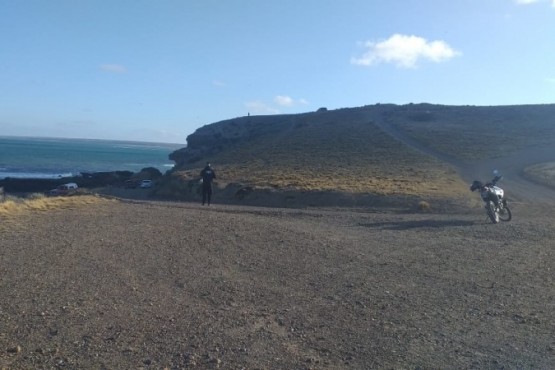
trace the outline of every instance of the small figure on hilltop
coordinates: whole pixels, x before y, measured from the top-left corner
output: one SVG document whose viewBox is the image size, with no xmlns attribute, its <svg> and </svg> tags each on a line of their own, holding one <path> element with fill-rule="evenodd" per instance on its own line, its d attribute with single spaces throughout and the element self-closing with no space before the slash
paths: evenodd
<svg viewBox="0 0 555 370">
<path fill-rule="evenodd" d="M 202 205 L 205 205 L 206 201 L 209 206 L 211 202 L 212 190 L 212 182 L 216 177 L 215 171 L 211 168 L 211 164 L 207 163 L 204 169 L 200 173 L 202 184 Z"/>
</svg>

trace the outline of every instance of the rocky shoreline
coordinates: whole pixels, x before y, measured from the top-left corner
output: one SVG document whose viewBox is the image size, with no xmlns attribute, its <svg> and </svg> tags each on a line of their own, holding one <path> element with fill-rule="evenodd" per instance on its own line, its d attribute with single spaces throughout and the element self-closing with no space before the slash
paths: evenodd
<svg viewBox="0 0 555 370">
<path fill-rule="evenodd" d="M 82 173 L 78 176 L 66 177 L 62 177 L 54 179 L 20 178 L 6 178 L 0 180 L 0 188 L 3 188 L 6 193 L 14 193 L 18 194 L 22 193 L 45 192 L 67 183 L 75 183 L 81 188 L 95 188 L 107 186 L 124 186 L 131 183 L 134 184 L 144 179 L 157 179 L 163 176 L 158 169 L 149 167 L 143 169 L 139 172 L 135 173 L 131 171 L 117 171 Z"/>
</svg>

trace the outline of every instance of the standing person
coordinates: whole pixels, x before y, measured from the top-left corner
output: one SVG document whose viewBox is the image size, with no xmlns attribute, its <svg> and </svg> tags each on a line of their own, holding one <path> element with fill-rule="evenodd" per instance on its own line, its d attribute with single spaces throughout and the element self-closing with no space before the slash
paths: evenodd
<svg viewBox="0 0 555 370">
<path fill-rule="evenodd" d="M 209 206 L 211 202 L 212 190 L 212 182 L 216 177 L 215 171 L 211 167 L 210 163 L 207 163 L 204 169 L 201 171 L 200 175 L 202 178 L 202 206 L 207 202 Z"/>
</svg>

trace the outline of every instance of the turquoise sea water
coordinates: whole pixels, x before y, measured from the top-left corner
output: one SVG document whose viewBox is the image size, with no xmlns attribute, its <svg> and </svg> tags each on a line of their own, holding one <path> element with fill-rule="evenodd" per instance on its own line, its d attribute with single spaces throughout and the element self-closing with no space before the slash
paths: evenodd
<svg viewBox="0 0 555 370">
<path fill-rule="evenodd" d="M 8 177 L 29 178 L 57 178 L 55 177 L 77 175 L 82 172 L 95 172 L 125 170 L 137 172 L 146 167 L 156 167 L 163 173 L 173 167 L 174 162 L 168 159 L 168 155 L 175 150 L 186 146 L 182 144 L 175 144 L 98 140 L 53 138 L 9 137 L 0 137 L 0 179 Z"/>
</svg>

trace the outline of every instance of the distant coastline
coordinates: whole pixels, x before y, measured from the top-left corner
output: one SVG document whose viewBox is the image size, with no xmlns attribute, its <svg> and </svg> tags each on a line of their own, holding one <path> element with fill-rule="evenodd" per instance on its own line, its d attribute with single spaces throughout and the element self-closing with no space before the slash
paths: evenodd
<svg viewBox="0 0 555 370">
<path fill-rule="evenodd" d="M 0 167 L 0 180 L 8 178 L 25 179 L 56 179 L 76 176 L 76 174 L 70 173 L 51 173 L 29 172 L 11 172 L 4 169 Z"/>
<path fill-rule="evenodd" d="M 132 141 L 92 139 L 77 139 L 41 137 L 0 136 L 0 146 L 3 150 L 0 154 L 0 179 L 10 178 L 33 179 L 54 179 L 78 176 L 83 172 L 92 173 L 96 172 L 125 171 L 138 172 L 142 169 L 148 167 L 156 168 L 163 173 L 172 168 L 174 164 L 168 157 L 171 152 L 186 145 L 180 144 L 156 143 Z"/>
<path fill-rule="evenodd" d="M 0 135 L 0 139 L 16 139 L 31 140 L 54 141 L 74 141 L 97 142 L 106 142 L 136 144 L 145 145 L 164 146 L 181 148 L 187 145 L 183 143 L 173 143 L 149 141 L 126 140 L 116 139 L 109 139 L 87 138 L 60 137 L 50 136 L 32 136 L 10 135 Z"/>
</svg>

